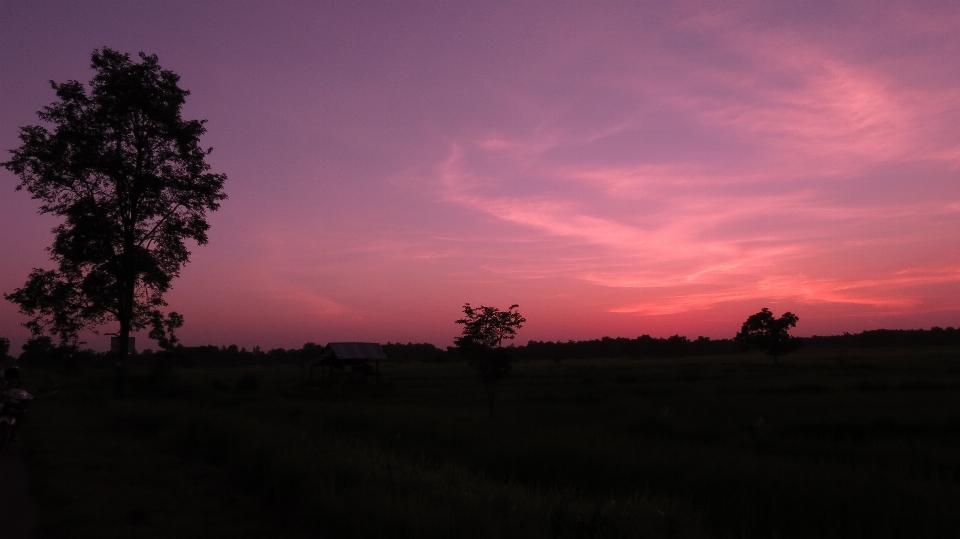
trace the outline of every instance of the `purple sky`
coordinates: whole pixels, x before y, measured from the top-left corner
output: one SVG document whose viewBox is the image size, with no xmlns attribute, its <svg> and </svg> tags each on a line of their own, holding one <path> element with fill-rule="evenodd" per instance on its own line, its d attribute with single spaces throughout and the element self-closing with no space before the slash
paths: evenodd
<svg viewBox="0 0 960 539">
<path fill-rule="evenodd" d="M 37 2 L 13 2 L 0 18 L 0 149 L 15 148 L 18 126 L 37 123 L 35 112 L 55 99 L 47 80 L 90 80 L 89 56 L 96 47 L 156 54 L 191 92 L 184 116 L 207 119 L 211 165 L 229 176 L 223 208 L 211 216 L 210 244 L 196 249 L 168 297 L 170 308 L 185 314 L 184 343 L 274 347 L 347 340 L 451 342 L 463 302 L 504 307 L 517 302 L 528 321 L 518 340 L 678 334 L 731 338 L 746 317 L 764 307 L 799 314 L 798 334 L 960 325 L 960 7 L 954 3 L 796 2 L 771 8 L 769 2 L 671 3 L 453 2 Z M 31 267 L 50 267 L 46 254 L 55 218 L 36 215 L 37 206 L 5 169 L 0 174 L 0 292 L 22 286 Z M 0 301 L 0 333 L 20 345 L 27 336 L 14 305 Z"/>
</svg>

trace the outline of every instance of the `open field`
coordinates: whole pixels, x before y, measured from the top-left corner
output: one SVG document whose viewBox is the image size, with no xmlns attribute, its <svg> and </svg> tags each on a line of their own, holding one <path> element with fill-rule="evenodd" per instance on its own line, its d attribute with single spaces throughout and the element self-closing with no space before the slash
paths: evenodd
<svg viewBox="0 0 960 539">
<path fill-rule="evenodd" d="M 26 384 L 41 395 L 30 409 L 24 448 L 43 516 L 40 537 L 870 537 L 960 537 L 960 348 L 798 353 L 774 365 L 761 356 L 742 355 L 654 360 L 604 360 L 519 363 L 497 391 L 497 417 L 488 420 L 484 392 L 469 364 L 386 364 L 379 384 L 304 388 L 299 366 L 156 370 L 134 373 L 128 398 L 114 399 L 107 371 L 27 371 Z"/>
</svg>

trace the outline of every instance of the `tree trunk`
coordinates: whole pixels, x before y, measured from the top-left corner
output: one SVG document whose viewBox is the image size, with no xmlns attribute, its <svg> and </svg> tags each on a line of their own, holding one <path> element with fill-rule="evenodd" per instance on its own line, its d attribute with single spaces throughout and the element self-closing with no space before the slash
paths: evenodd
<svg viewBox="0 0 960 539">
<path fill-rule="evenodd" d="M 135 276 L 130 275 L 132 266 L 131 255 L 126 253 L 132 253 L 132 247 L 124 253 L 124 274 L 120 285 L 121 293 L 118 309 L 119 313 L 118 320 L 119 324 L 117 356 L 116 360 L 117 372 L 117 381 L 115 390 L 117 397 L 125 396 L 126 363 L 129 355 L 129 343 L 133 320 L 135 285 Z"/>
<path fill-rule="evenodd" d="M 118 368 L 123 368 L 127 357 L 129 353 L 129 347 L 130 323 L 129 319 L 120 321 L 120 328 L 118 334 L 118 347 L 117 351 L 118 355 L 116 364 Z"/>
<path fill-rule="evenodd" d="M 118 339 L 116 366 L 116 382 L 114 390 L 116 398 L 125 396 L 126 382 L 126 359 L 129 352 L 129 345 L 130 323 L 129 318 L 120 321 L 120 329 L 117 335 Z"/>
<path fill-rule="evenodd" d="M 122 396 L 125 392 L 126 362 L 129 355 L 129 340 L 133 321 L 137 276 L 137 272 L 134 260 L 134 226 L 135 218 L 125 219 L 124 228 L 123 252 L 121 254 L 121 262 L 118 278 L 120 289 L 120 295 L 118 309 L 119 314 L 118 319 L 120 328 L 118 333 L 117 384 L 117 395 Z"/>
</svg>

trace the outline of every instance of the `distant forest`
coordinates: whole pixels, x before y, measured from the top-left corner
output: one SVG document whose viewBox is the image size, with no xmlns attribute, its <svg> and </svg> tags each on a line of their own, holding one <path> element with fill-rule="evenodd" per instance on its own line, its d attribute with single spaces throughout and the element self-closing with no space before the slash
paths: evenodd
<svg viewBox="0 0 960 539">
<path fill-rule="evenodd" d="M 566 359 L 680 357 L 730 354 L 742 352 L 740 346 L 731 339 L 689 338 L 677 335 L 665 338 L 655 338 L 648 335 L 642 335 L 633 339 L 621 337 L 579 341 L 528 341 L 526 345 L 512 345 L 507 348 L 516 360 L 545 359 L 559 361 Z M 136 354 L 138 359 L 147 360 L 164 358 L 175 364 L 186 366 L 198 365 L 257 365 L 294 364 L 306 362 L 319 358 L 324 346 L 309 342 L 298 349 L 286 349 L 278 348 L 265 351 L 255 346 L 251 351 L 234 345 L 218 347 L 213 345 L 190 347 L 178 346 L 171 351 L 154 352 L 150 350 Z M 841 335 L 802 337 L 802 349 L 810 350 L 906 347 L 960 345 L 960 328 L 934 328 L 927 330 L 870 330 L 855 334 L 845 333 Z M 28 341 L 19 357 L 23 364 L 65 361 L 107 361 L 107 354 L 57 348 L 47 336 Z M 460 359 L 455 348 L 441 349 L 430 343 L 387 343 L 382 346 L 389 360 L 400 362 L 438 362 L 455 361 Z"/>
<path fill-rule="evenodd" d="M 730 354 L 743 351 L 733 339 L 711 339 L 703 336 L 693 340 L 677 335 L 666 338 L 654 338 L 648 335 L 643 335 L 634 339 L 605 337 L 597 340 L 559 342 L 529 341 L 527 345 L 514 348 L 515 357 L 525 359 L 545 359 L 629 357 L 673 357 Z M 870 330 L 855 334 L 845 333 L 841 335 L 800 337 L 801 349 L 813 350 L 828 349 L 842 349 L 960 345 L 960 328 L 945 328 L 935 327 L 929 330 Z"/>
</svg>

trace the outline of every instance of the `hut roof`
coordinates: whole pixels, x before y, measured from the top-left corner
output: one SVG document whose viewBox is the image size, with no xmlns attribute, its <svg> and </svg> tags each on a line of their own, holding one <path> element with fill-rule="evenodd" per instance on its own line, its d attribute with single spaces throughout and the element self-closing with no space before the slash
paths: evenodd
<svg viewBox="0 0 960 539">
<path fill-rule="evenodd" d="M 322 359 L 331 358 L 335 357 L 340 360 L 386 360 L 388 359 L 380 344 L 376 343 L 348 342 L 343 342 L 339 343 L 329 343 L 321 356 Z"/>
</svg>

